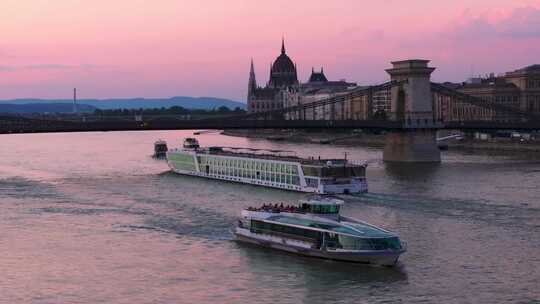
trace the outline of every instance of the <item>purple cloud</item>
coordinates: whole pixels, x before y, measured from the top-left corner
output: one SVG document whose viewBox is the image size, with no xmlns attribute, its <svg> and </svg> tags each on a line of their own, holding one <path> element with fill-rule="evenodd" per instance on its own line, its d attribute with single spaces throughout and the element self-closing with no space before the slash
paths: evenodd
<svg viewBox="0 0 540 304">
<path fill-rule="evenodd" d="M 461 21 L 458 26 L 443 34 L 448 37 L 460 40 L 499 38 L 524 39 L 535 38 L 540 38 L 540 9 L 532 7 L 515 8 L 509 15 L 497 21 L 491 22 L 485 17 L 472 17 L 466 12 L 463 16 Z"/>
</svg>

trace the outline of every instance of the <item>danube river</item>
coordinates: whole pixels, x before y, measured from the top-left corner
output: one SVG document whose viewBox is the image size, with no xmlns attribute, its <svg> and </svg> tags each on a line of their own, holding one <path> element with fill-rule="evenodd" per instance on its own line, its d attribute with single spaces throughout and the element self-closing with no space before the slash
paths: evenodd
<svg viewBox="0 0 540 304">
<path fill-rule="evenodd" d="M 433 166 L 387 166 L 381 162 L 381 151 L 376 149 L 273 142 L 208 134 L 197 136 L 203 145 L 242 146 L 292 150 L 303 156 L 341 157 L 346 151 L 351 159 L 369 161 L 368 174 L 370 193 L 359 197 L 348 197 L 343 213 L 397 232 L 409 245 L 396 268 L 376 267 L 306 258 L 232 242 L 229 230 L 241 208 L 266 202 L 294 203 L 302 194 L 176 175 L 169 172 L 166 163 L 150 158 L 154 140 L 161 138 L 168 141 L 169 147 L 180 145 L 182 138 L 192 134 L 186 131 L 0 135 L 0 303 L 394 303 L 539 303 L 540 296 L 540 157 L 532 155 L 497 155 L 445 152 L 442 164 Z"/>
</svg>

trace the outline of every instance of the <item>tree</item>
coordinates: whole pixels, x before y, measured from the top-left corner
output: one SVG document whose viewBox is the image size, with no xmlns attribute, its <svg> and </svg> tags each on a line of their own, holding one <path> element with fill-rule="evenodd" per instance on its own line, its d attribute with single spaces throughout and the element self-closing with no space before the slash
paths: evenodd
<svg viewBox="0 0 540 304">
<path fill-rule="evenodd" d="M 230 109 L 229 108 L 225 106 L 220 106 L 222 107 L 219 107 L 217 111 L 220 113 L 226 113 L 230 112 Z"/>
</svg>

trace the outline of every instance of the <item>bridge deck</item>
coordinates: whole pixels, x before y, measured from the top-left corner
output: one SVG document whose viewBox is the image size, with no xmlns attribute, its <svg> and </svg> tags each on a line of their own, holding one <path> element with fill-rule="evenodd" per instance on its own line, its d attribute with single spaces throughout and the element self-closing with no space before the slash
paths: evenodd
<svg viewBox="0 0 540 304">
<path fill-rule="evenodd" d="M 373 120 L 250 120 L 223 119 L 219 120 L 158 120 L 146 122 L 124 121 L 103 121 L 81 122 L 23 120 L 19 122 L 13 121 L 9 123 L 0 120 L 0 133 L 64 132 L 111 131 L 152 130 L 181 130 L 204 129 L 308 129 L 312 128 L 323 129 L 368 129 L 391 130 L 409 130 L 428 129 L 427 127 L 415 126 L 409 126 L 397 121 Z M 540 121 L 520 122 L 506 122 L 473 121 L 469 122 L 449 122 L 430 127 L 430 129 L 490 130 L 498 130 L 502 129 L 513 130 L 540 130 Z"/>
</svg>

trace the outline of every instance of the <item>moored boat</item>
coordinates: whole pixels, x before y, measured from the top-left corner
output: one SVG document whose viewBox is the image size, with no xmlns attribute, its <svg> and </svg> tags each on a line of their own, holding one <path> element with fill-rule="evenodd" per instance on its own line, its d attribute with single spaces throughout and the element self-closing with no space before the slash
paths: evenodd
<svg viewBox="0 0 540 304">
<path fill-rule="evenodd" d="M 300 201 L 300 206 L 283 206 L 283 204 L 265 205 L 259 208 L 250 207 L 241 211 L 241 216 L 233 232 L 238 241 L 245 242 L 306 256 L 345 261 L 371 264 L 391 266 L 396 264 L 400 255 L 406 251 L 406 246 L 396 234 L 362 221 L 342 216 L 339 212 L 343 201 L 335 198 L 325 197 L 317 197 Z"/>
<path fill-rule="evenodd" d="M 168 150 L 168 147 L 166 141 L 160 139 L 154 142 L 154 153 L 152 156 L 152 157 L 160 159 L 166 158 L 166 154 Z"/>
<path fill-rule="evenodd" d="M 345 159 L 300 158 L 290 151 L 229 147 L 215 147 L 201 148 L 198 141 L 194 138 L 185 138 L 182 149 L 174 149 L 167 152 L 167 158 L 168 164 L 172 171 L 181 174 L 196 176 L 288 190 L 323 194 L 352 193 L 360 193 L 367 192 L 366 163 L 358 163 Z"/>
</svg>

